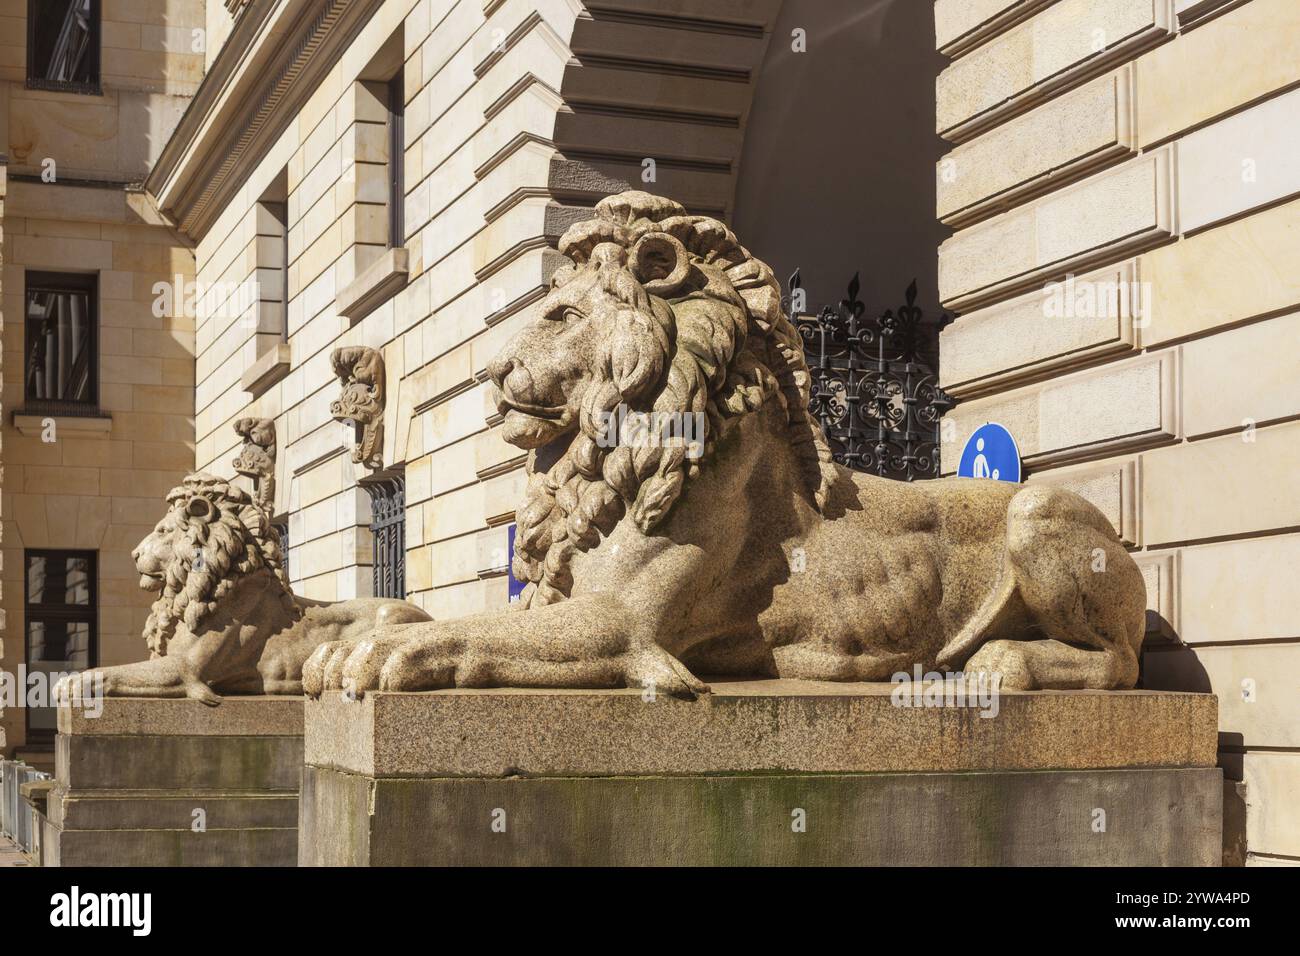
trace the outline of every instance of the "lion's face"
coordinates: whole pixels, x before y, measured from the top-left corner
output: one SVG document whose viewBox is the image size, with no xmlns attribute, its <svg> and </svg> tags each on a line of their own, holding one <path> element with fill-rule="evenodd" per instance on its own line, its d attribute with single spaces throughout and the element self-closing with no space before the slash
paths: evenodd
<svg viewBox="0 0 1300 956">
<path fill-rule="evenodd" d="M 143 539 L 131 553 L 140 576 L 140 588 L 151 591 L 160 591 L 164 584 L 166 571 L 175 561 L 177 540 L 184 526 L 177 513 L 179 503 L 174 503 L 150 534 Z"/>
<path fill-rule="evenodd" d="M 522 330 L 489 365 L 488 371 L 496 387 L 496 405 L 503 418 L 503 438 L 522 448 L 539 447 L 574 429 L 583 399 L 597 377 L 596 359 L 603 339 L 602 324 L 609 321 L 611 305 L 594 289 L 573 306 L 560 309 L 547 308 L 557 296 L 553 290 L 544 306 L 543 317 Z M 594 286 L 594 275 L 585 278 L 588 286 Z"/>
<path fill-rule="evenodd" d="M 142 589 L 160 592 L 146 626 L 146 636 L 155 654 L 165 653 L 166 644 L 180 619 L 192 630 L 219 604 L 234 585 L 250 574 L 270 572 L 288 594 L 288 582 L 283 571 L 278 538 L 270 527 L 269 518 L 247 493 L 224 479 L 203 473 L 193 473 L 167 495 L 168 510 L 155 527 L 132 552 Z"/>
<path fill-rule="evenodd" d="M 620 401 L 634 403 L 661 384 L 676 328 L 675 308 L 688 308 L 692 294 L 706 298 L 714 309 L 721 307 L 720 298 L 733 300 L 724 307 L 744 311 L 733 290 L 720 296 L 711 279 L 715 270 L 701 268 L 673 237 L 654 232 L 632 243 L 612 241 L 597 243 L 583 260 L 559 269 L 537 319 L 514 338 L 487 368 L 497 388 L 497 406 L 504 419 L 504 438 L 522 448 L 537 448 L 577 428 L 582 415 L 609 409 Z"/>
</svg>

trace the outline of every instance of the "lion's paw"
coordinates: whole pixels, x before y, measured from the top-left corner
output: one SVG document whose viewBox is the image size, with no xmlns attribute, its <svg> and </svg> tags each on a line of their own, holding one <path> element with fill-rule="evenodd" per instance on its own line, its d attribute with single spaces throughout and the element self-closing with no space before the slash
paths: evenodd
<svg viewBox="0 0 1300 956">
<path fill-rule="evenodd" d="M 990 680 L 997 679 L 999 688 L 1005 690 L 1031 690 L 1038 687 L 1028 663 L 1023 642 L 999 639 L 988 642 L 968 660 L 963 670 L 968 675 L 986 674 Z"/>
<path fill-rule="evenodd" d="M 676 657 L 655 645 L 632 651 L 628 654 L 624 672 L 628 687 L 641 687 L 676 698 L 691 699 L 710 692 L 710 687 L 696 677 Z"/>
<path fill-rule="evenodd" d="M 302 670 L 302 680 L 304 692 L 307 696 L 318 697 L 326 690 L 339 688 L 337 681 L 344 661 L 356 644 L 351 641 L 332 641 L 319 645 L 304 664 Z"/>
</svg>

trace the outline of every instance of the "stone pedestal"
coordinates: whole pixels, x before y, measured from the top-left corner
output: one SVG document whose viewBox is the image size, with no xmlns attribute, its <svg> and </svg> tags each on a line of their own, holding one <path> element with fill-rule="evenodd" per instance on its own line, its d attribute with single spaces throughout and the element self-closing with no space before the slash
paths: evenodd
<svg viewBox="0 0 1300 956">
<path fill-rule="evenodd" d="M 981 717 L 976 707 L 897 707 L 891 685 L 758 681 L 713 684 L 714 693 L 697 701 L 644 700 L 638 691 L 464 690 L 417 694 L 372 693 L 357 702 L 335 695 L 307 702 L 299 859 L 301 865 L 841 865 L 1217 865 L 1221 854 L 1222 775 L 1215 767 L 1218 704 L 1212 695 L 1142 692 L 1043 692 L 1002 694 L 996 716 Z"/>
<path fill-rule="evenodd" d="M 48 797 L 43 824 L 42 864 L 53 866 L 291 866 L 296 863 L 298 798 L 303 758 L 303 700 L 295 697 L 228 697 L 215 709 L 193 700 L 104 699 L 100 716 L 79 706 L 62 705 L 58 715 L 55 784 Z"/>
</svg>

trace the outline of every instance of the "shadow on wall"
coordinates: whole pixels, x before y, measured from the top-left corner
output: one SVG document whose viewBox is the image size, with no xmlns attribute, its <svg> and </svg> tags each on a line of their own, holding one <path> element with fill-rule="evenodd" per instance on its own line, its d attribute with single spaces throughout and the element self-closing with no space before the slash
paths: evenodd
<svg viewBox="0 0 1300 956">
<path fill-rule="evenodd" d="M 918 280 L 918 303 L 929 314 L 937 314 L 937 248 L 951 232 L 936 221 L 935 166 L 947 149 L 935 132 L 935 79 L 948 60 L 936 52 L 932 4 L 913 0 L 786 0 L 766 53 L 748 121 L 737 185 L 734 231 L 749 250 L 772 266 L 783 286 L 794 269 L 799 266 L 811 311 L 839 300 L 855 270 L 861 272 L 862 296 L 869 315 L 900 304 L 910 279 Z M 806 31 L 806 53 L 792 50 L 794 29 Z"/>
</svg>

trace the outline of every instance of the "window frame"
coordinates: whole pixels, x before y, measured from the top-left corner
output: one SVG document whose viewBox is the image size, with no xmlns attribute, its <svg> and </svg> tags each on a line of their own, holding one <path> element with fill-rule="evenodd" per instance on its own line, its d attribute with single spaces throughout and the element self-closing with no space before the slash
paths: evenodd
<svg viewBox="0 0 1300 956">
<path fill-rule="evenodd" d="M 59 416 L 99 415 L 100 381 L 100 310 L 98 273 L 70 272 L 27 269 L 24 275 L 23 306 L 23 404 L 18 413 L 37 413 Z M 87 294 L 88 310 L 88 396 L 85 400 L 51 399 L 36 397 L 29 394 L 28 364 L 30 357 L 32 320 L 29 316 L 30 298 L 34 286 L 41 292 L 83 292 Z"/>
<path fill-rule="evenodd" d="M 102 0 L 90 0 L 91 13 L 90 52 L 94 80 L 83 82 L 50 80 L 44 77 L 34 75 L 37 32 L 37 18 L 34 10 L 43 0 L 27 0 L 26 13 L 27 17 L 26 64 L 26 88 L 87 95 L 102 95 L 102 63 L 103 33 Z"/>
<path fill-rule="evenodd" d="M 98 551 L 85 549 L 28 548 L 23 550 L 23 662 L 30 668 L 33 661 L 30 640 L 30 624 L 34 621 L 85 622 L 89 627 L 87 671 L 99 666 L 99 626 Z M 38 557 L 62 559 L 83 558 L 87 561 L 89 598 L 85 605 L 31 603 L 31 559 Z M 47 728 L 33 728 L 31 724 L 32 708 L 24 708 L 26 737 L 29 744 L 35 743 L 53 742 L 54 733 Z"/>
</svg>

